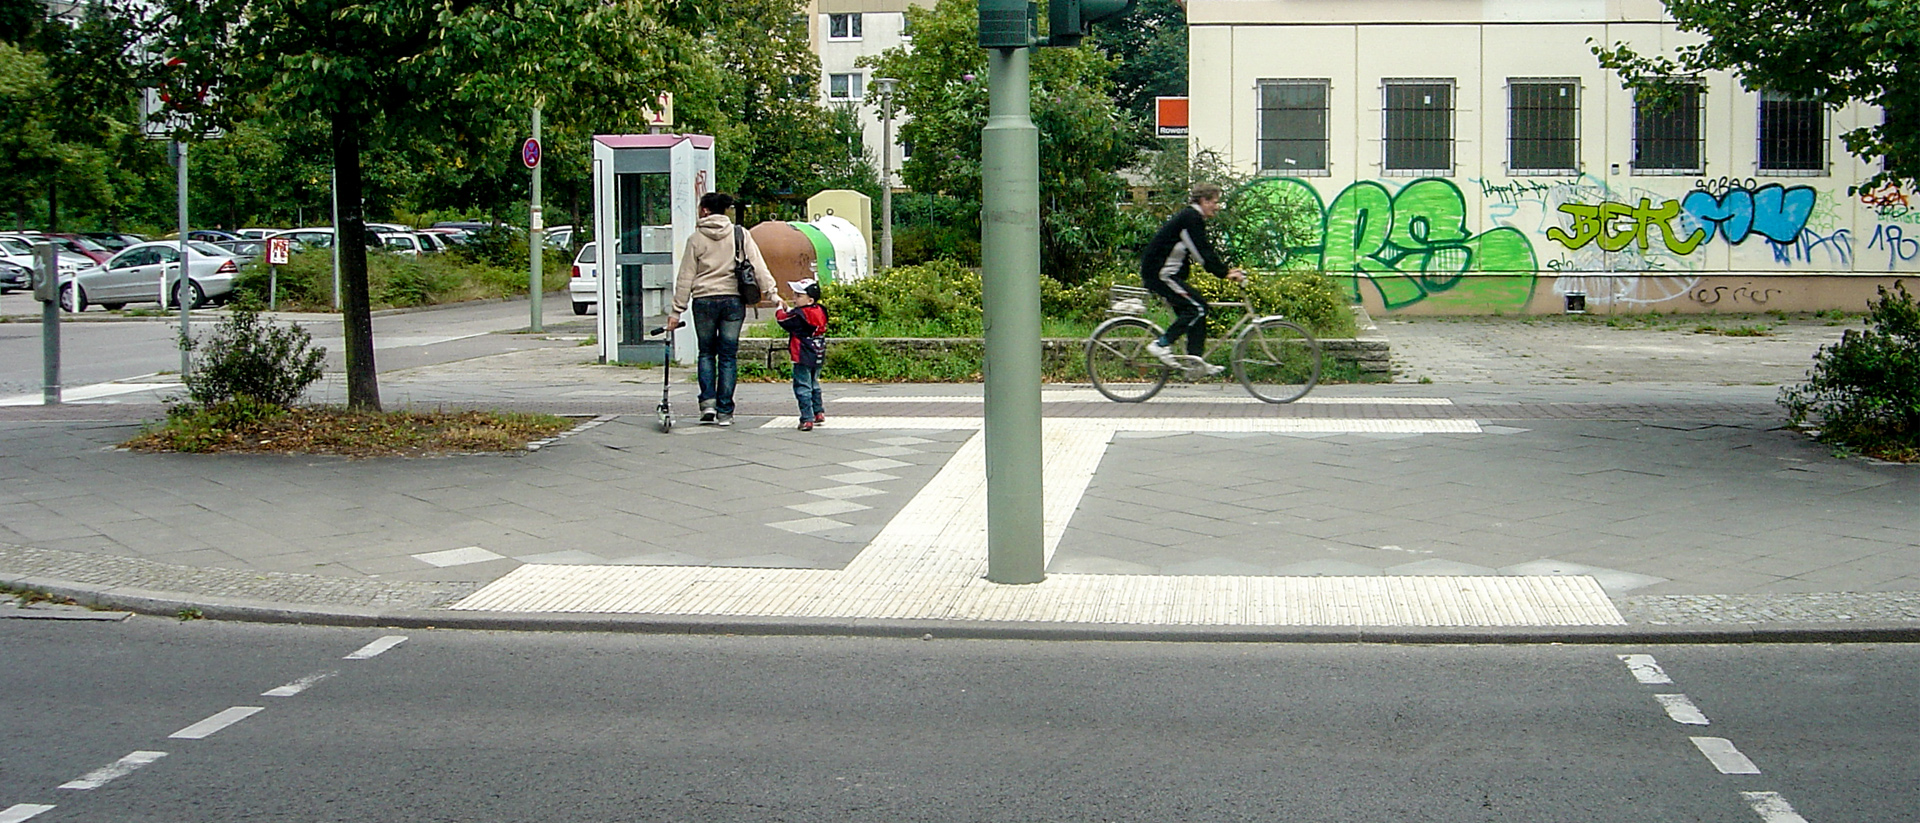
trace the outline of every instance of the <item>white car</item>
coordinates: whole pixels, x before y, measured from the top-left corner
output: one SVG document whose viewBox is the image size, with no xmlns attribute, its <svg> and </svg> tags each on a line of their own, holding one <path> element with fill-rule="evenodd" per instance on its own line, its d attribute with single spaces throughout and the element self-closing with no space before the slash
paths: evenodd
<svg viewBox="0 0 1920 823">
<path fill-rule="evenodd" d="M 164 281 L 170 307 L 178 305 L 183 288 L 190 308 L 198 308 L 213 299 L 223 303 L 231 294 L 234 280 L 239 270 L 236 261 L 223 250 L 203 242 L 189 241 L 189 276 L 183 287 L 179 280 L 180 247 L 177 241 L 156 241 L 130 246 L 110 258 L 104 266 L 65 278 L 60 288 L 59 303 L 68 312 L 79 312 L 96 303 L 109 310 L 116 310 L 132 302 L 159 302 Z"/>
<path fill-rule="evenodd" d="M 584 315 L 598 303 L 598 288 L 596 243 L 590 242 L 583 245 L 573 261 L 568 289 L 574 313 L 578 315 Z"/>
<path fill-rule="evenodd" d="M 34 256 L 33 239 L 19 236 L 0 236 L 0 260 L 32 270 L 38 266 Z M 99 264 L 89 257 L 69 251 L 56 250 L 57 267 L 63 278 L 85 271 L 99 267 Z"/>
</svg>

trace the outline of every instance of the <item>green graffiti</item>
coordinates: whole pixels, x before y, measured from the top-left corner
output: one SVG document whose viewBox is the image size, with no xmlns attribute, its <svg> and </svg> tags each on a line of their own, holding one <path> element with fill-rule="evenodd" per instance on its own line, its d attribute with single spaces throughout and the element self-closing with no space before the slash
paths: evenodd
<svg viewBox="0 0 1920 823">
<path fill-rule="evenodd" d="M 1603 251 L 1616 252 L 1636 243 L 1641 252 L 1649 249 L 1651 230 L 1657 228 L 1667 249 L 1681 255 L 1689 254 L 1709 237 L 1704 230 L 1697 229 L 1689 236 L 1679 237 L 1670 222 L 1680 214 L 1681 202 L 1671 199 L 1654 208 L 1649 198 L 1641 197 L 1637 206 L 1609 200 L 1598 204 L 1565 203 L 1558 208 L 1573 218 L 1572 232 L 1556 226 L 1548 228 L 1546 235 L 1570 249 L 1580 249 L 1596 242 Z"/>
<path fill-rule="evenodd" d="M 1468 223 L 1464 196 L 1452 182 L 1436 178 L 1416 179 L 1394 194 L 1379 182 L 1363 181 L 1350 185 L 1323 210 L 1316 190 L 1303 180 L 1276 177 L 1251 184 L 1239 197 L 1274 208 L 1285 203 L 1291 214 L 1310 203 L 1319 214 L 1317 233 L 1293 227 L 1284 232 L 1290 244 L 1284 255 L 1258 254 L 1260 264 L 1296 261 L 1312 264 L 1316 256 L 1319 270 L 1348 279 L 1350 299 L 1359 300 L 1363 282 L 1373 286 L 1389 310 L 1437 298 L 1495 306 L 1523 306 L 1531 297 L 1538 267 L 1530 241 L 1517 228 L 1501 227 L 1476 235 Z M 1513 272 L 1511 277 L 1466 277 L 1471 274 Z"/>
</svg>

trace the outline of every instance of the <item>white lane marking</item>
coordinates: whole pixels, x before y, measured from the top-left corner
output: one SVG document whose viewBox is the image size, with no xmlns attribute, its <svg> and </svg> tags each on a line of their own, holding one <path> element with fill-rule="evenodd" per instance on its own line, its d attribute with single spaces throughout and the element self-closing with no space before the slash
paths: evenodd
<svg viewBox="0 0 1920 823">
<path fill-rule="evenodd" d="M 1805 818 L 1795 812 L 1785 799 L 1778 792 L 1764 791 L 1744 791 L 1740 794 L 1745 798 L 1752 809 L 1767 823 L 1808 823 Z"/>
<path fill-rule="evenodd" d="M 1483 431 L 1476 420 L 1441 419 L 1265 418 L 1261 417 L 1232 418 L 1058 418 L 1046 420 L 1046 427 L 1107 432 L 1174 432 L 1178 433 L 1235 432 L 1289 434 L 1476 434 Z M 841 416 L 832 419 L 834 430 L 935 430 L 958 431 L 981 429 L 983 420 L 979 417 L 887 417 Z M 760 428 L 790 428 L 791 422 L 782 417 L 771 419 Z"/>
<path fill-rule="evenodd" d="M 0 823 L 21 823 L 39 814 L 54 809 L 55 805 L 41 804 L 16 804 L 0 811 Z"/>
<path fill-rule="evenodd" d="M 182 383 L 129 383 L 111 382 L 84 386 L 64 388 L 61 393 L 61 401 L 71 403 L 84 403 L 110 397 L 149 391 L 170 391 L 182 388 Z M 0 406 L 43 405 L 44 392 L 0 398 Z"/>
<path fill-rule="evenodd" d="M 60 785 L 58 789 L 81 790 L 90 790 L 100 787 L 113 780 L 128 774 L 167 755 L 165 751 L 135 751 L 113 763 L 95 770 L 84 776 Z"/>
<path fill-rule="evenodd" d="M 344 657 L 343 659 L 352 660 L 368 659 L 376 656 L 406 641 L 408 637 L 402 636 L 386 636 L 368 644 Z"/>
<path fill-rule="evenodd" d="M 1314 396 L 1296 400 L 1296 404 L 1327 405 L 1451 406 L 1454 402 L 1447 398 Z M 878 396 L 836 397 L 836 403 L 983 403 L 983 397 L 978 395 L 928 395 L 924 396 Z M 1263 402 L 1249 396 L 1197 396 L 1166 393 L 1156 398 L 1164 402 L 1211 404 L 1234 404 L 1251 405 Z M 1107 398 L 1094 390 L 1050 390 L 1041 392 L 1042 403 L 1065 402 L 1108 402 Z"/>
<path fill-rule="evenodd" d="M 169 735 L 172 739 L 201 739 L 209 736 L 262 710 L 264 707 L 235 706 L 227 709 Z"/>
<path fill-rule="evenodd" d="M 1655 697 L 1661 704 L 1670 718 L 1678 723 L 1703 726 L 1710 725 L 1709 719 L 1683 694 L 1656 694 Z"/>
<path fill-rule="evenodd" d="M 1658 664 L 1651 655 L 1639 654 L 1621 654 L 1616 656 L 1627 665 L 1637 680 L 1643 684 L 1672 684 L 1673 682 Z"/>
<path fill-rule="evenodd" d="M 1737 750 L 1731 741 L 1725 738 L 1707 737 L 1690 737 L 1691 741 L 1712 763 L 1722 774 L 1760 774 L 1761 772 L 1751 760 Z"/>
<path fill-rule="evenodd" d="M 338 671 L 327 671 L 309 675 L 279 687 L 274 688 L 262 693 L 261 696 L 287 697 L 296 695 L 324 679 L 337 675 Z"/>
</svg>

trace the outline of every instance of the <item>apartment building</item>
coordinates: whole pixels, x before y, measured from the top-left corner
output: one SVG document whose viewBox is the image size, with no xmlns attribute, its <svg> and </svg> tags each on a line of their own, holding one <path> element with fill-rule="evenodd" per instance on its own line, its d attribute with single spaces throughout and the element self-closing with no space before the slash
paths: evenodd
<svg viewBox="0 0 1920 823">
<path fill-rule="evenodd" d="M 880 151 L 884 139 L 879 107 L 867 98 L 879 95 L 871 69 L 855 65 L 862 56 L 875 55 L 910 41 L 905 12 L 911 6 L 931 7 L 935 0 L 812 0 L 810 19 L 812 43 L 822 65 L 819 100 L 828 105 L 851 103 L 857 106 L 864 140 L 878 167 L 887 168 Z M 897 137 L 901 118 L 895 115 L 895 145 L 888 147 L 894 179 L 890 183 L 897 186 L 905 152 Z"/>
</svg>

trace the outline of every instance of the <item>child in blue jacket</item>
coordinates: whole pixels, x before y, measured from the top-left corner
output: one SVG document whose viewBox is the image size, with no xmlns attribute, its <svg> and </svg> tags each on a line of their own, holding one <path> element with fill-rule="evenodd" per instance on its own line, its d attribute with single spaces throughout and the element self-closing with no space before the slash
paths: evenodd
<svg viewBox="0 0 1920 823">
<path fill-rule="evenodd" d="M 818 302 L 821 293 L 817 280 L 803 279 L 790 284 L 795 296 L 792 307 L 776 292 L 777 310 L 774 318 L 780 326 L 789 332 L 789 352 L 792 363 L 792 385 L 799 409 L 799 431 L 810 431 L 825 419 L 819 376 L 824 359 L 828 313 Z"/>
</svg>

